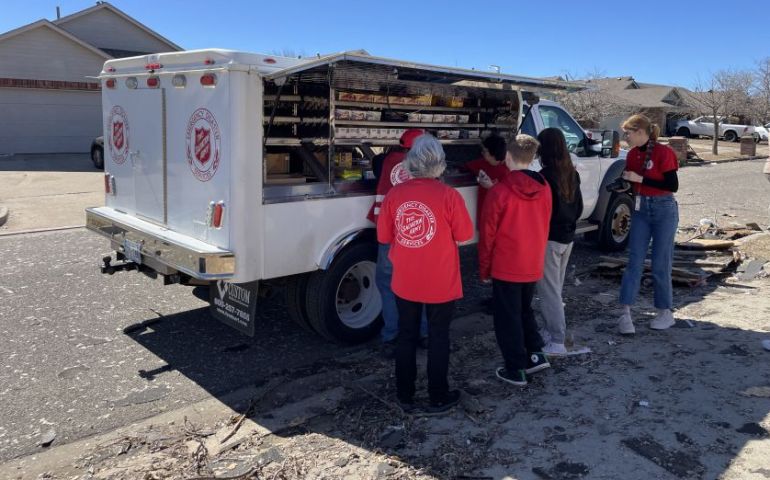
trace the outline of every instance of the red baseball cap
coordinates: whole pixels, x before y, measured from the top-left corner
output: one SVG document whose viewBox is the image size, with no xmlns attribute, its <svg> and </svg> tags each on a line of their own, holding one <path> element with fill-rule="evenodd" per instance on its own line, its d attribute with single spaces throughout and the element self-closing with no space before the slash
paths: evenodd
<svg viewBox="0 0 770 480">
<path fill-rule="evenodd" d="M 413 144 L 415 139 L 424 134 L 425 134 L 425 131 L 421 129 L 408 129 L 401 135 L 400 140 L 400 145 L 405 148 L 410 149 Z"/>
</svg>

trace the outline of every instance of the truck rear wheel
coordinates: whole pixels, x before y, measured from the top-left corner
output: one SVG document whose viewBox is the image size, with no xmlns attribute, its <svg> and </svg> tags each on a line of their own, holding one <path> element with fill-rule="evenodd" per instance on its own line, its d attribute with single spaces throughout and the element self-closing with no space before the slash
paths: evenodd
<svg viewBox="0 0 770 480">
<path fill-rule="evenodd" d="M 619 251 L 624 250 L 628 242 L 631 223 L 631 215 L 633 207 L 633 202 L 631 198 L 628 194 L 616 194 L 611 197 L 605 216 L 600 227 L 598 238 L 600 250 L 609 251 Z"/>
<path fill-rule="evenodd" d="M 690 138 L 691 136 L 690 130 L 688 128 L 684 127 L 680 127 L 677 131 L 677 135 L 680 136 L 687 138 Z"/>
<path fill-rule="evenodd" d="M 287 312 L 290 318 L 304 330 L 313 333 L 317 333 L 312 326 L 308 317 L 306 307 L 307 287 L 309 274 L 302 274 L 289 277 L 287 280 L 284 292 L 285 301 Z"/>
<path fill-rule="evenodd" d="M 318 333 L 329 340 L 345 343 L 358 343 L 368 340 L 378 333 L 382 325 L 381 311 L 382 307 L 381 298 L 375 282 L 377 247 L 375 243 L 361 242 L 351 245 L 341 252 L 326 271 L 318 271 L 309 275 L 307 284 L 306 309 L 310 324 Z"/>
<path fill-rule="evenodd" d="M 725 131 L 724 137 L 725 141 L 730 142 L 734 142 L 738 140 L 738 136 L 736 132 L 730 130 L 726 132 Z"/>
</svg>

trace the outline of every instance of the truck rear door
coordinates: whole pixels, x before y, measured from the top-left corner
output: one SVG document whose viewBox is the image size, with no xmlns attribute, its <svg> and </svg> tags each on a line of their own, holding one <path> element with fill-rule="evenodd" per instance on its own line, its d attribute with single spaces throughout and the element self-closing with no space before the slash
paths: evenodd
<svg viewBox="0 0 770 480">
<path fill-rule="evenodd" d="M 107 202 L 109 206 L 157 223 L 164 223 L 163 119 L 161 91 L 156 89 L 117 90 L 108 92 L 103 98 L 105 121 L 105 170 L 115 177 L 115 195 L 108 197 Z"/>
</svg>

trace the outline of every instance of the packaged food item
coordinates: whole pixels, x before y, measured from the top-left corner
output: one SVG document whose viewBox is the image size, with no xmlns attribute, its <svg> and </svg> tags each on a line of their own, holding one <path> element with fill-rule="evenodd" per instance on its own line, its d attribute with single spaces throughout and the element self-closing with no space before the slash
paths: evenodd
<svg viewBox="0 0 770 480">
<path fill-rule="evenodd" d="M 338 99 L 341 101 L 356 101 L 356 96 L 357 94 L 350 92 L 349 92 L 342 91 L 338 92 Z"/>
<path fill-rule="evenodd" d="M 443 114 L 442 114 L 437 113 L 433 114 L 432 122 L 435 123 L 446 123 L 445 120 L 445 115 Z"/>
<path fill-rule="evenodd" d="M 446 123 L 457 123 L 457 115 L 453 114 L 444 114 L 443 117 L 443 122 Z"/>
<path fill-rule="evenodd" d="M 388 129 L 388 139 L 394 139 L 398 140 L 402 134 L 403 130 L 395 128 L 396 129 Z"/>
<path fill-rule="evenodd" d="M 421 113 L 420 116 L 420 122 L 425 122 L 429 123 L 434 121 L 434 114 L 429 114 Z"/>
<path fill-rule="evenodd" d="M 368 121 L 380 121 L 382 113 L 379 111 L 366 111 L 365 114 L 365 119 Z"/>
<path fill-rule="evenodd" d="M 289 153 L 267 153 L 265 156 L 265 168 L 267 174 L 288 174 L 290 169 L 290 157 Z"/>
<path fill-rule="evenodd" d="M 386 95 L 373 94 L 372 97 L 372 102 L 375 103 L 384 104 L 388 103 L 388 99 Z"/>
<path fill-rule="evenodd" d="M 335 166 L 343 168 L 352 168 L 352 152 L 335 152 Z"/>
<path fill-rule="evenodd" d="M 445 99 L 446 103 L 446 106 L 451 107 L 458 108 L 462 108 L 464 105 L 464 100 L 462 97 L 452 96 Z"/>
<path fill-rule="evenodd" d="M 471 139 L 476 139 L 480 138 L 480 134 L 479 130 L 467 130 L 468 138 Z"/>
<path fill-rule="evenodd" d="M 335 119 L 342 120 L 347 120 L 351 119 L 351 111 L 346 109 L 335 109 Z"/>
<path fill-rule="evenodd" d="M 410 122 L 421 122 L 421 114 L 419 113 L 408 113 L 407 115 L 409 123 Z"/>
<path fill-rule="evenodd" d="M 395 96 L 390 96 L 388 101 L 392 104 L 397 105 L 407 105 L 409 101 L 409 97 Z"/>
<path fill-rule="evenodd" d="M 355 95 L 355 101 L 360 102 L 364 102 L 371 103 L 373 100 L 373 94 L 357 93 Z"/>
<path fill-rule="evenodd" d="M 421 95 L 416 97 L 411 98 L 415 105 L 426 106 L 431 106 L 433 101 L 433 95 L 429 94 L 425 95 Z"/>
<path fill-rule="evenodd" d="M 338 178 L 345 180 L 362 180 L 362 173 L 361 169 L 345 168 L 336 172 Z"/>
<path fill-rule="evenodd" d="M 469 115 L 458 114 L 457 117 L 457 122 L 460 123 L 468 123 L 469 121 Z"/>
<path fill-rule="evenodd" d="M 352 110 L 350 112 L 350 119 L 356 121 L 361 121 L 366 120 L 366 111 Z"/>
</svg>

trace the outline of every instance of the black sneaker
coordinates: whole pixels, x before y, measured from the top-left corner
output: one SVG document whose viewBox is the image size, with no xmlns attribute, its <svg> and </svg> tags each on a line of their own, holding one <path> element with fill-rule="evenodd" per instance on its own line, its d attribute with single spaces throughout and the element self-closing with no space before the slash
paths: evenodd
<svg viewBox="0 0 770 480">
<path fill-rule="evenodd" d="M 428 406 L 425 407 L 425 415 L 436 415 L 445 413 L 449 411 L 459 403 L 461 394 L 459 390 L 452 390 L 448 392 L 443 400 L 438 402 L 431 401 Z"/>
<path fill-rule="evenodd" d="M 527 381 L 526 374 L 524 370 L 518 370 L 513 372 L 509 371 L 504 367 L 499 367 L 496 371 L 496 376 L 502 380 L 513 385 L 520 386 L 526 386 L 528 382 Z"/>
<path fill-rule="evenodd" d="M 528 366 L 525 370 L 525 373 L 530 375 L 551 367 L 548 358 L 545 354 L 541 352 L 532 353 L 528 361 Z"/>
<path fill-rule="evenodd" d="M 383 358 L 387 360 L 391 360 L 395 358 L 396 348 L 396 340 L 390 340 L 392 341 L 383 342 L 381 346 L 381 354 Z"/>
</svg>

